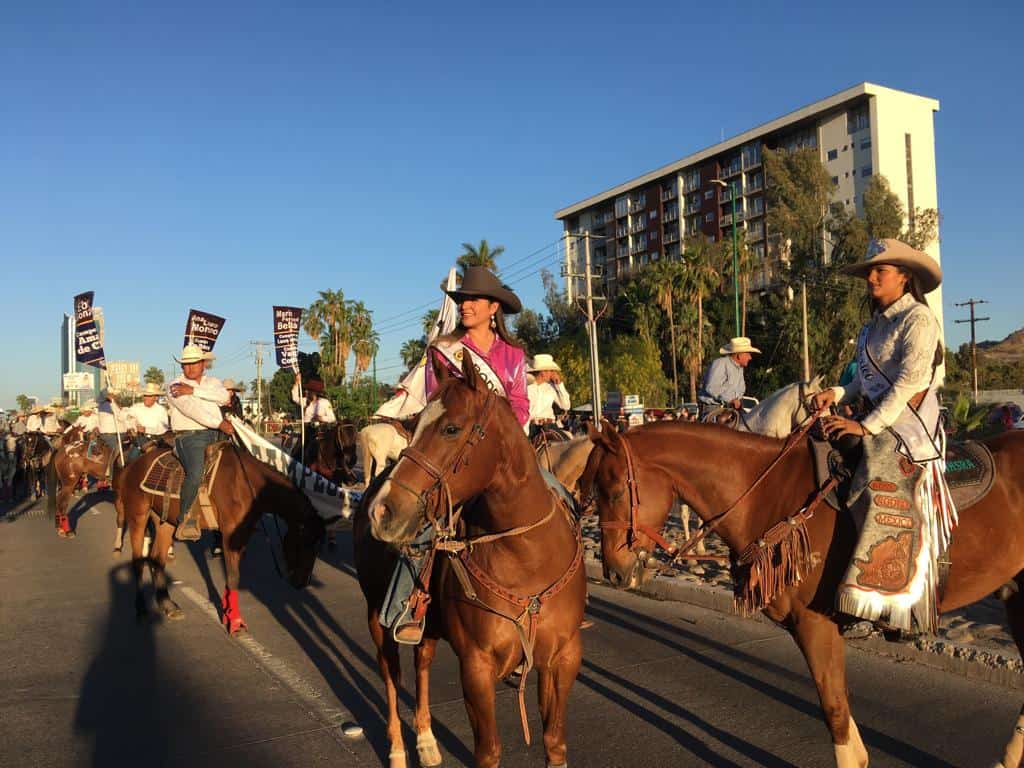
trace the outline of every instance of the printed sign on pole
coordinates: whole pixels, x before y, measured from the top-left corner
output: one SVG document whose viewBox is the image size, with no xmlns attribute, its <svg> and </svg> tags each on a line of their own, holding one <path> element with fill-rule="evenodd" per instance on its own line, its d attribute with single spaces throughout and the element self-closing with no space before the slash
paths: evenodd
<svg viewBox="0 0 1024 768">
<path fill-rule="evenodd" d="M 302 308 L 283 306 L 274 306 L 274 339 L 277 363 L 279 367 L 298 372 L 298 344 L 302 312 Z"/>
<path fill-rule="evenodd" d="M 190 309 L 186 326 L 183 347 L 192 344 L 197 345 L 205 352 L 211 352 L 226 321 L 224 318 L 209 313 L 194 309 Z"/>
<path fill-rule="evenodd" d="M 104 369 L 106 365 L 102 342 L 93 312 L 93 303 L 94 291 L 87 291 L 74 297 L 76 360 L 80 363 Z"/>
</svg>

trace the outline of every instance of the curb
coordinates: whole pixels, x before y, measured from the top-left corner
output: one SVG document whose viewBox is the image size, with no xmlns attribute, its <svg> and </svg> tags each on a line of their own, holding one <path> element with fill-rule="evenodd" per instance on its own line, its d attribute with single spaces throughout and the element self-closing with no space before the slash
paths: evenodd
<svg viewBox="0 0 1024 768">
<path fill-rule="evenodd" d="M 873 637 L 862 640 L 846 641 L 849 646 L 897 661 L 915 663 L 972 680 L 982 681 L 1014 690 L 1024 690 L 1024 664 L 1019 658 L 1006 656 L 973 646 L 935 638 L 919 639 L 913 643 L 889 642 L 880 637 Z M 631 592 L 655 599 L 684 603 L 741 618 L 745 618 L 734 610 L 733 593 L 728 589 L 681 579 L 657 577 L 650 582 Z M 607 586 L 611 586 L 604 580 L 601 561 L 585 560 L 586 575 L 589 580 Z M 746 619 L 775 626 L 774 622 L 757 613 Z"/>
</svg>

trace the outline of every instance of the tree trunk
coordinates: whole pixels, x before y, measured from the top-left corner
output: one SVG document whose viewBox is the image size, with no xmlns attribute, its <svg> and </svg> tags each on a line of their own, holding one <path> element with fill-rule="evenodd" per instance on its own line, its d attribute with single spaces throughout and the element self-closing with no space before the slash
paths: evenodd
<svg viewBox="0 0 1024 768">
<path fill-rule="evenodd" d="M 696 379 L 702 369 L 703 353 L 703 325 L 702 294 L 698 291 L 697 298 L 698 320 L 696 365 L 690 369 L 690 402 L 696 402 L 697 398 L 697 388 Z"/>
<path fill-rule="evenodd" d="M 670 325 L 670 331 L 671 353 L 673 377 L 674 405 L 678 405 L 679 400 L 678 393 L 678 381 L 676 351 L 676 341 L 673 315 L 672 298 L 670 293 L 668 304 L 668 313 Z"/>
</svg>

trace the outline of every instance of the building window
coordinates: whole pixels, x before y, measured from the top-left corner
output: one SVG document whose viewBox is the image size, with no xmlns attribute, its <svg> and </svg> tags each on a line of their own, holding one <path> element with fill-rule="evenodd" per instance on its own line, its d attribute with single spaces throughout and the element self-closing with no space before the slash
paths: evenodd
<svg viewBox="0 0 1024 768">
<path fill-rule="evenodd" d="M 864 150 L 866 149 L 870 149 L 872 145 L 872 142 L 870 138 L 868 138 L 861 141 L 860 145 L 860 149 Z"/>
<path fill-rule="evenodd" d="M 861 176 L 865 178 L 872 176 L 872 166 L 868 165 L 861 168 Z"/>
<path fill-rule="evenodd" d="M 852 134 L 869 127 L 869 119 L 868 106 L 865 105 L 848 111 L 847 117 L 848 123 L 848 133 Z"/>
<path fill-rule="evenodd" d="M 625 197 L 619 197 L 615 203 L 615 214 L 617 218 L 621 218 L 627 215 L 628 211 L 628 199 Z"/>
<path fill-rule="evenodd" d="M 654 221 L 657 217 L 657 210 L 654 210 L 650 211 L 649 216 L 650 220 Z"/>
<path fill-rule="evenodd" d="M 710 213 L 705 214 L 704 222 L 710 223 L 714 221 L 714 214 L 709 212 Z"/>
<path fill-rule="evenodd" d="M 838 186 L 839 182 L 839 178 L 838 176 L 834 176 L 830 178 L 833 186 Z"/>
<path fill-rule="evenodd" d="M 705 200 L 709 200 L 713 199 L 714 195 L 714 190 L 708 190 L 704 192 L 704 198 Z"/>
<path fill-rule="evenodd" d="M 828 161 L 836 160 L 838 156 L 838 152 L 836 149 L 828 150 L 827 157 Z"/>
<path fill-rule="evenodd" d="M 658 235 L 658 231 L 656 230 L 652 230 L 650 234 L 650 240 L 654 241 L 655 240 L 657 239 Z"/>
</svg>

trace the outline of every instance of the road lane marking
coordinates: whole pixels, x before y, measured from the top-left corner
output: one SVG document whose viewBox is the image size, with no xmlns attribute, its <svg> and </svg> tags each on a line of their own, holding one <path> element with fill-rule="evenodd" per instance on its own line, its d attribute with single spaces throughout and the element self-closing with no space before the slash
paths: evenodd
<svg viewBox="0 0 1024 768">
<path fill-rule="evenodd" d="M 264 673 L 284 687 L 311 717 L 322 724 L 331 738 L 351 752 L 350 745 L 353 739 L 342 736 L 342 729 L 345 724 L 355 724 L 354 718 L 348 711 L 330 702 L 318 688 L 308 682 L 287 663 L 272 654 L 248 633 L 232 637 L 232 642 L 237 644 Z M 223 627 L 219 613 L 209 599 L 187 585 L 181 585 L 177 590 L 219 627 Z"/>
</svg>

